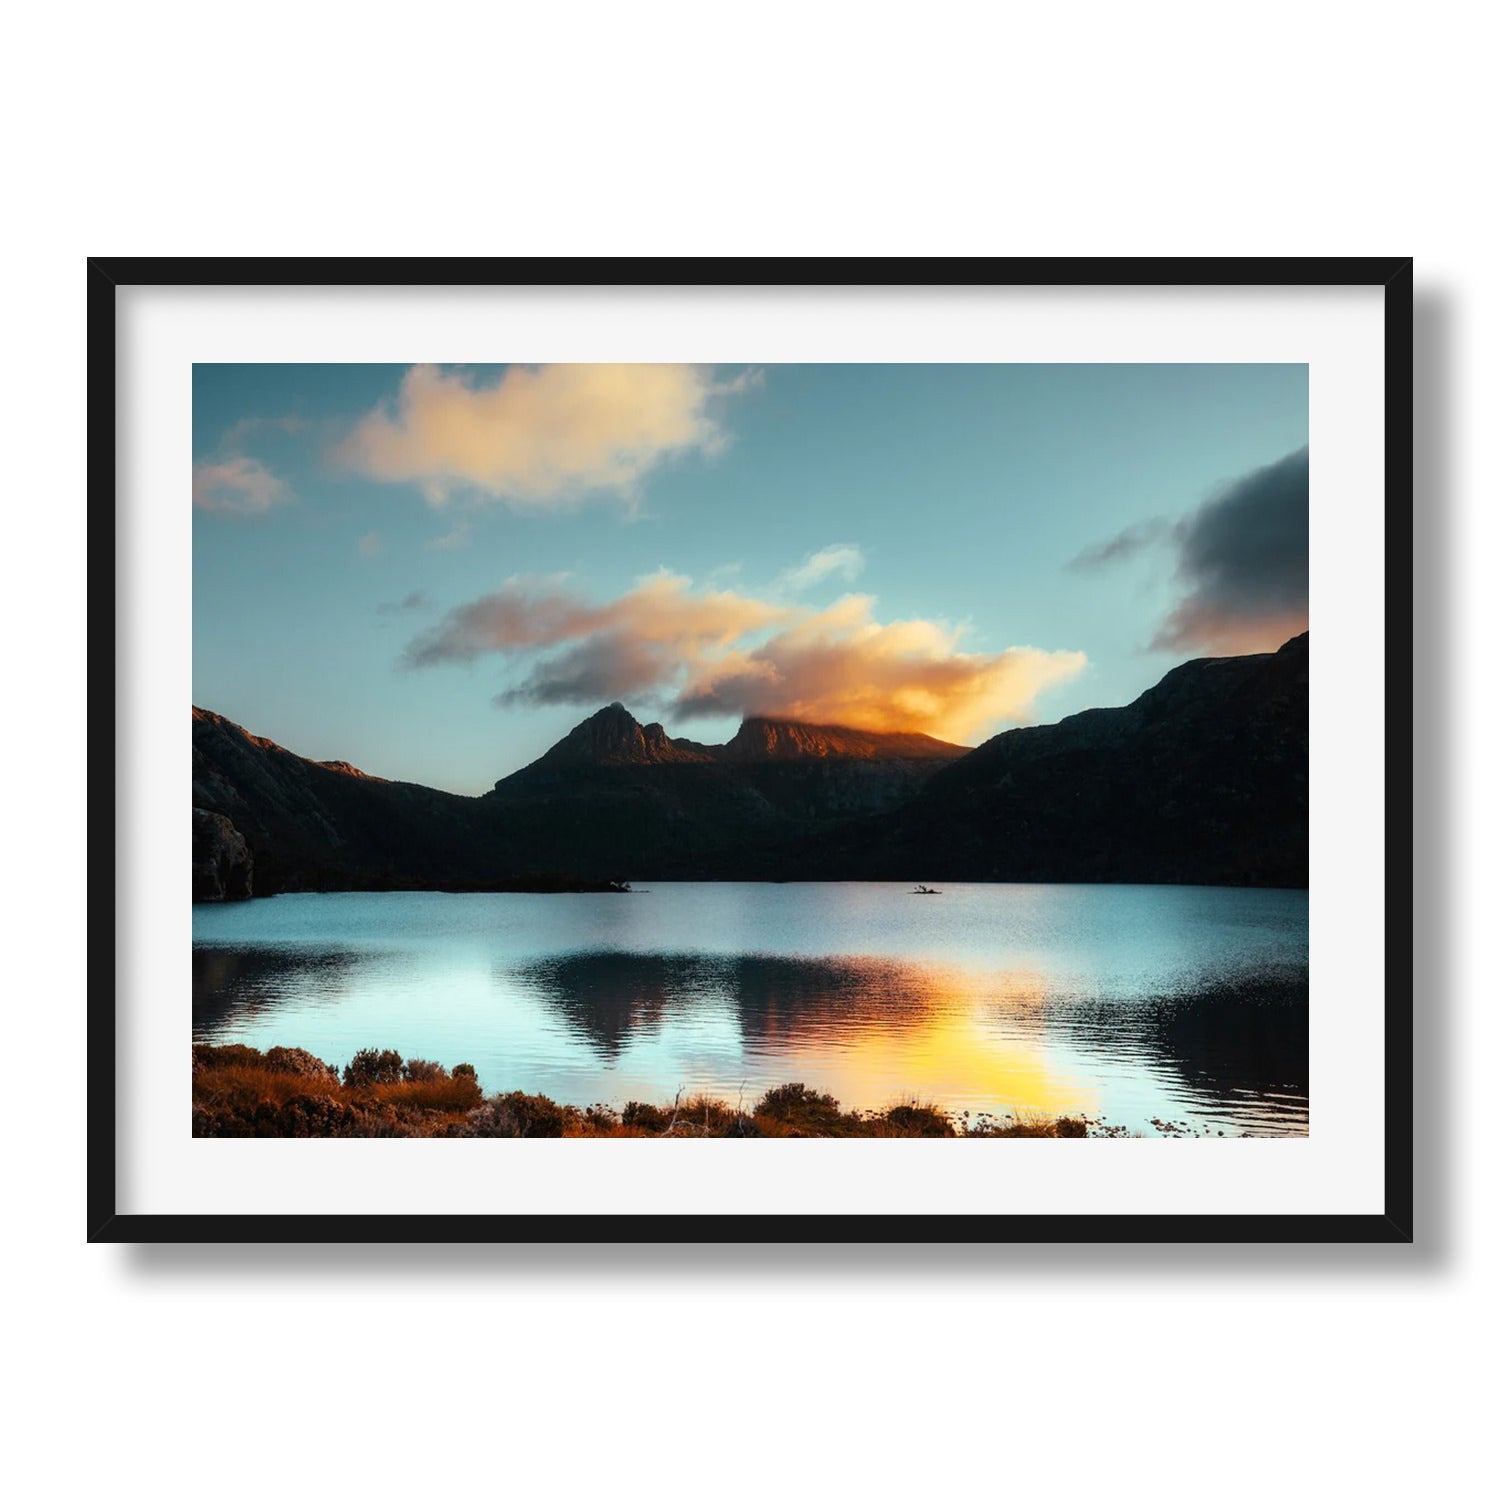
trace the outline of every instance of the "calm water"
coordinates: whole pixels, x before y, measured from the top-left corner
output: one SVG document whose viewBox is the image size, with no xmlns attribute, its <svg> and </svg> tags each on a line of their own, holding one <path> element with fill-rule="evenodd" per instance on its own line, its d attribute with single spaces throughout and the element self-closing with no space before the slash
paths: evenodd
<svg viewBox="0 0 1500 1500">
<path fill-rule="evenodd" d="M 915 897 L 905 885 L 658 884 L 637 895 L 312 894 L 193 909 L 194 1040 L 301 1046 L 340 1066 L 361 1046 L 376 1045 L 445 1063 L 473 1062 L 487 1091 L 521 1089 L 577 1104 L 670 1100 L 681 1087 L 752 1102 L 771 1083 L 798 1080 L 831 1092 L 848 1107 L 879 1107 L 912 1095 L 962 1111 L 1078 1113 L 1151 1134 L 1153 1118 L 1225 1135 L 1306 1133 L 1308 902 L 1306 892 L 1140 886 L 945 886 L 940 897 Z"/>
</svg>

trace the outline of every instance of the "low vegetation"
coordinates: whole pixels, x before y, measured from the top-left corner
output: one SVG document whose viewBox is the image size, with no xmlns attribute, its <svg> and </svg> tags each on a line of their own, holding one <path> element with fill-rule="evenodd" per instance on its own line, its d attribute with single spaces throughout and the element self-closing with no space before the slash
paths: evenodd
<svg viewBox="0 0 1500 1500">
<path fill-rule="evenodd" d="M 837 1099 L 796 1082 L 771 1088 L 750 1108 L 702 1095 L 679 1096 L 669 1104 L 629 1102 L 619 1112 L 602 1104 L 581 1108 L 518 1091 L 485 1097 L 472 1066 L 460 1063 L 450 1071 L 439 1064 L 375 1048 L 359 1051 L 341 1073 L 303 1049 L 278 1047 L 262 1052 L 246 1046 L 197 1044 L 192 1047 L 192 1134 L 202 1137 L 691 1138 L 1075 1138 L 1090 1135 L 1090 1123 L 1080 1118 L 1003 1115 L 953 1116 L 931 1104 L 909 1100 L 878 1111 L 842 1110 Z"/>
</svg>

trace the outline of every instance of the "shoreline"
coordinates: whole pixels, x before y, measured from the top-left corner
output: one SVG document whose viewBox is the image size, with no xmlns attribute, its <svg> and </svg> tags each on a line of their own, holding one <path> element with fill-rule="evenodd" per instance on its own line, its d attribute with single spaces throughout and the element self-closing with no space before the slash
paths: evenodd
<svg viewBox="0 0 1500 1500">
<path fill-rule="evenodd" d="M 544 1095 L 515 1091 L 484 1095 L 473 1067 L 463 1062 L 452 1068 L 378 1049 L 360 1051 L 342 1072 L 301 1048 L 273 1047 L 264 1052 L 239 1044 L 192 1044 L 192 1133 L 195 1138 L 461 1138 L 996 1139 L 1118 1138 L 1127 1132 L 1082 1117 L 952 1112 L 912 1098 L 878 1110 L 843 1110 L 837 1099 L 796 1082 L 773 1086 L 747 1107 L 699 1093 L 657 1103 L 630 1100 L 620 1111 L 601 1104 L 585 1107 L 559 1104 Z M 1166 1135 L 1193 1133 L 1160 1121 Z"/>
<path fill-rule="evenodd" d="M 309 886 L 257 892 L 242 896 L 193 899 L 193 908 L 233 906 L 272 900 L 279 896 L 444 894 L 457 895 L 500 894 L 651 894 L 649 889 L 637 889 L 630 880 L 588 882 L 559 877 L 555 880 L 539 878 L 474 884 Z M 1046 886 L 1309 892 L 1308 884 L 1235 884 L 1182 881 L 1122 881 L 1067 879 L 1038 880 L 952 880 L 944 883 L 956 889 L 968 887 Z M 678 875 L 654 878 L 653 885 L 817 885 L 910 886 L 917 880 L 879 878 L 843 880 L 753 876 L 738 878 Z M 943 879 L 928 872 L 926 879 Z"/>
</svg>

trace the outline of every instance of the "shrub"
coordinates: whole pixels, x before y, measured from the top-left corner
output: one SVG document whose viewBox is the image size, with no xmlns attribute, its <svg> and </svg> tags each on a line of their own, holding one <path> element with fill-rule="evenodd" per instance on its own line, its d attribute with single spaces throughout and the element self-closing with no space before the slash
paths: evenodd
<svg viewBox="0 0 1500 1500">
<path fill-rule="evenodd" d="M 625 1106 L 621 1116 L 621 1122 L 626 1126 L 658 1131 L 664 1128 L 669 1118 L 666 1112 L 653 1105 L 636 1101 L 630 1101 Z"/>
<path fill-rule="evenodd" d="M 756 1106 L 756 1112 L 768 1114 L 773 1118 L 789 1118 L 809 1108 L 825 1110 L 837 1110 L 838 1102 L 830 1095 L 809 1090 L 805 1084 L 799 1082 L 779 1085 L 767 1091 Z"/>
<path fill-rule="evenodd" d="M 337 1069 L 303 1049 L 277 1046 L 268 1050 L 264 1059 L 264 1065 L 268 1071 L 303 1077 L 322 1079 L 327 1077 L 338 1078 Z"/>
<path fill-rule="evenodd" d="M 355 1133 L 358 1128 L 358 1118 L 352 1109 L 336 1100 L 323 1096 L 299 1095 L 288 1100 L 276 1109 L 263 1104 L 258 1112 L 259 1134 L 280 1137 L 326 1137 Z"/>
<path fill-rule="evenodd" d="M 1085 1121 L 1064 1116 L 1057 1119 L 1055 1127 L 1055 1135 L 1059 1138 L 1085 1138 L 1087 1134 L 1087 1126 Z"/>
<path fill-rule="evenodd" d="M 757 1104 L 754 1113 L 779 1123 L 809 1130 L 823 1129 L 844 1125 L 837 1100 L 830 1095 L 811 1090 L 801 1083 L 789 1083 L 769 1089 Z"/>
<path fill-rule="evenodd" d="M 421 1059 L 408 1059 L 403 1066 L 403 1075 L 408 1082 L 429 1082 L 448 1079 L 449 1075 L 446 1069 L 438 1063 Z M 473 1075 L 473 1068 L 468 1071 Z"/>
<path fill-rule="evenodd" d="M 492 1098 L 470 1113 L 463 1133 L 472 1136 L 505 1138 L 528 1137 L 555 1138 L 563 1135 L 569 1112 L 546 1096 L 525 1094 L 517 1091 Z"/>
<path fill-rule="evenodd" d="M 451 1072 L 454 1079 L 465 1078 L 474 1080 L 477 1085 L 477 1071 L 471 1064 L 464 1062 L 456 1065 Z"/>
<path fill-rule="evenodd" d="M 373 1047 L 359 1050 L 344 1069 L 343 1080 L 345 1087 L 356 1088 L 399 1082 L 402 1076 L 403 1061 L 399 1053 L 392 1050 L 379 1051 Z"/>
<path fill-rule="evenodd" d="M 221 1047 L 206 1043 L 196 1043 L 192 1048 L 194 1071 L 215 1071 L 244 1066 L 259 1067 L 263 1066 L 262 1054 L 256 1049 L 240 1044 L 228 1044 Z"/>
<path fill-rule="evenodd" d="M 904 1136 L 929 1137 L 948 1137 L 954 1134 L 952 1124 L 942 1112 L 930 1106 L 909 1104 L 896 1106 L 887 1111 L 884 1117 L 884 1124 L 889 1128 L 886 1133 Z"/>
<path fill-rule="evenodd" d="M 483 1103 L 483 1095 L 476 1078 L 469 1076 L 451 1077 L 442 1072 L 438 1077 L 415 1080 L 401 1080 L 395 1083 L 373 1085 L 359 1093 L 363 1101 L 392 1106 L 403 1114 L 415 1111 L 469 1111 Z"/>
</svg>

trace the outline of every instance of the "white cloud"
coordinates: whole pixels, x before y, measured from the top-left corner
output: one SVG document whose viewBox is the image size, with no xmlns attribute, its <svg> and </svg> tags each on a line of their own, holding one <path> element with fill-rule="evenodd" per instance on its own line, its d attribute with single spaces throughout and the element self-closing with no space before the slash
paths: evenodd
<svg viewBox="0 0 1500 1500">
<path fill-rule="evenodd" d="M 800 593 L 834 576 L 845 581 L 853 581 L 865 568 L 866 560 L 861 549 L 855 544 L 833 544 L 809 555 L 798 565 L 783 572 L 777 580 L 779 588 Z"/>
<path fill-rule="evenodd" d="M 422 364 L 408 369 L 395 402 L 366 415 L 336 450 L 336 458 L 349 467 L 378 481 L 414 483 L 434 506 L 460 491 L 522 509 L 538 510 L 574 503 L 590 495 L 608 495 L 632 504 L 641 478 L 667 458 L 691 452 L 714 454 L 728 441 L 714 413 L 718 403 L 755 383 L 748 375 L 717 385 L 710 367 L 666 364 L 510 366 L 499 380 L 483 386 L 467 373 Z"/>
</svg>

